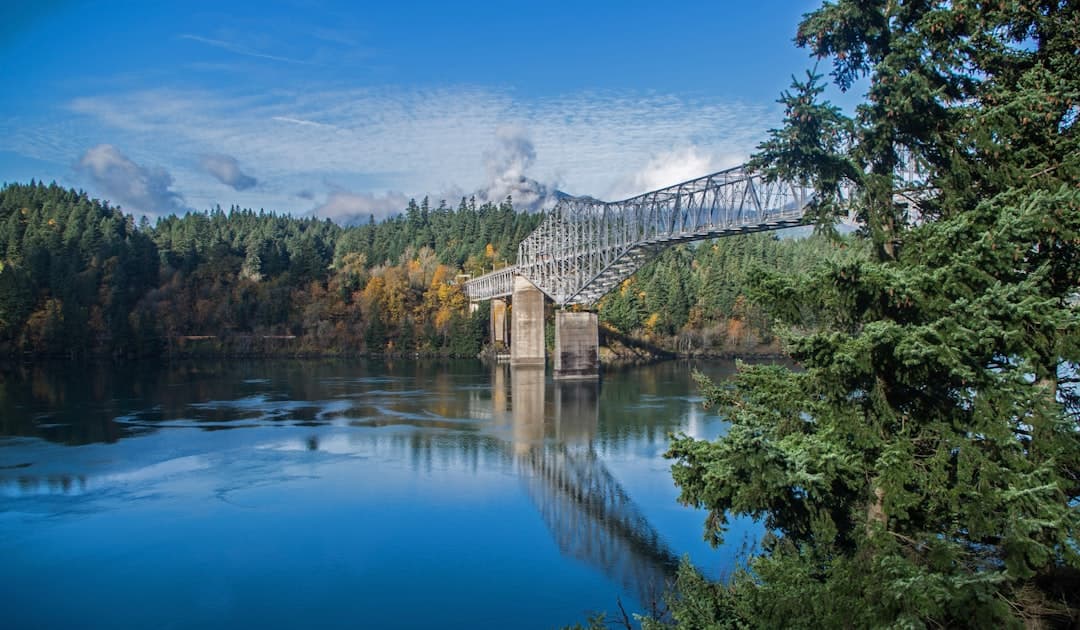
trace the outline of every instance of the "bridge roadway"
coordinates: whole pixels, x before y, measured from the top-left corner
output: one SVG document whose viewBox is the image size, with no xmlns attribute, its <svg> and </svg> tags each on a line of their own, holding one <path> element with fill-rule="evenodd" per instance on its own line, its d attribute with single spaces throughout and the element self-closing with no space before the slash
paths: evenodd
<svg viewBox="0 0 1080 630">
<path fill-rule="evenodd" d="M 515 276 L 524 277 L 558 305 L 592 305 L 666 247 L 680 243 L 752 232 L 776 230 L 800 225 L 812 193 L 808 186 L 780 181 L 768 182 L 759 174 L 739 166 L 621 201 L 606 202 L 587 197 L 567 197 L 559 201 L 545 216 L 539 227 L 519 244 L 517 264 L 467 281 L 464 288 L 472 302 L 512 296 Z"/>
</svg>

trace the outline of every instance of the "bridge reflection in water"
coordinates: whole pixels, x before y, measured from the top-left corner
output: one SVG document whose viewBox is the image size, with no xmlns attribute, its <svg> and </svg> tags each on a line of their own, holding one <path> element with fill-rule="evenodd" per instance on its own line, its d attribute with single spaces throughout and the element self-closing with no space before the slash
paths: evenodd
<svg viewBox="0 0 1080 630">
<path fill-rule="evenodd" d="M 658 600 L 678 566 L 678 559 L 597 455 L 593 445 L 599 418 L 599 384 L 595 382 L 554 382 L 549 405 L 546 377 L 543 367 L 495 365 L 492 377 L 492 417 L 495 427 L 508 433 L 514 459 L 531 497 L 562 553 L 595 567 L 627 591 L 635 594 L 643 605 Z"/>
</svg>

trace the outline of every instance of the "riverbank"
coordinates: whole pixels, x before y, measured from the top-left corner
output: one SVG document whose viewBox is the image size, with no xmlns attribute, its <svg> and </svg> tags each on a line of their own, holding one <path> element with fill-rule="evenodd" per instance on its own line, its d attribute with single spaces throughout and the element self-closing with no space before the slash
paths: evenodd
<svg viewBox="0 0 1080 630">
<path fill-rule="evenodd" d="M 750 359 L 781 359 L 789 357 L 778 341 L 774 339 L 767 343 L 753 340 L 742 343 L 725 344 L 721 346 L 688 350 L 671 350 L 664 341 L 673 343 L 674 339 L 666 339 L 655 342 L 651 340 L 628 336 L 602 327 L 600 333 L 600 360 L 603 365 L 628 365 L 647 364 L 670 359 L 694 359 L 717 360 Z"/>
<path fill-rule="evenodd" d="M 358 348 L 332 348 L 320 347 L 304 337 L 233 337 L 191 336 L 174 340 L 162 349 L 148 349 L 140 354 L 108 355 L 70 352 L 60 353 L 0 353 L 4 360 L 24 364 L 54 361 L 124 362 L 146 360 L 186 360 L 199 359 L 222 360 L 279 359 L 436 359 L 479 358 L 486 361 L 497 361 L 508 355 L 508 348 L 487 346 L 477 355 L 461 355 L 444 348 L 436 350 L 390 350 L 374 352 Z M 600 362 L 606 366 L 646 365 L 667 360 L 682 359 L 729 360 L 736 359 L 780 359 L 788 357 L 778 343 L 749 343 L 686 351 L 675 351 L 646 339 L 624 335 L 602 327 L 600 331 Z"/>
</svg>

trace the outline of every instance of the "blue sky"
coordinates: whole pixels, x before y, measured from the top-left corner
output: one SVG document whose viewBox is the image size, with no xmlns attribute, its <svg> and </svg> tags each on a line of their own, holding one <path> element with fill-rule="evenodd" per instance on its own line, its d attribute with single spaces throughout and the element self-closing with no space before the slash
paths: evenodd
<svg viewBox="0 0 1080 630">
<path fill-rule="evenodd" d="M 539 204 L 552 189 L 613 200 L 740 163 L 781 116 L 776 97 L 814 61 L 791 42 L 800 16 L 820 3 L 813 0 L 759 0 L 755 2 L 326 2 L 311 0 L 284 2 L 68 2 L 8 0 L 0 10 L 0 66 L 7 88 L 0 104 L 0 181 L 53 180 L 110 200 L 137 215 L 202 210 L 221 204 L 338 218 L 399 211 L 409 197 L 447 198 L 452 204 L 469 193 Z"/>
</svg>

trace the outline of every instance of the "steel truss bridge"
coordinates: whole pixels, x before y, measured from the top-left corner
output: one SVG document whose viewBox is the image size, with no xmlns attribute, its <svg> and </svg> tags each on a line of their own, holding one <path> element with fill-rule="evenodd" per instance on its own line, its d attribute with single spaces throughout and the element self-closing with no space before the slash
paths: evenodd
<svg viewBox="0 0 1080 630">
<path fill-rule="evenodd" d="M 668 246 L 680 243 L 755 232 L 777 230 L 800 225 L 809 203 L 813 200 L 813 188 L 807 184 L 779 180 L 767 181 L 761 172 L 750 170 L 745 164 L 621 201 L 605 202 L 589 197 L 563 197 L 545 216 L 540 226 L 520 243 L 516 264 L 467 281 L 464 288 L 472 302 L 512 296 L 514 275 L 522 275 L 558 305 L 592 305 Z M 928 181 L 929 171 L 904 147 L 895 147 L 899 160 L 894 176 L 898 186 L 894 193 L 894 202 L 908 209 L 909 219 L 919 220 L 921 204 L 935 193 Z M 850 185 L 841 185 L 840 197 L 849 201 L 854 192 Z"/>
<path fill-rule="evenodd" d="M 809 186 L 782 181 L 765 181 L 761 174 L 740 166 L 620 201 L 606 202 L 587 197 L 564 197 L 545 216 L 540 226 L 520 243 L 517 264 L 467 281 L 464 287 L 471 301 L 480 301 L 512 295 L 514 275 L 522 275 L 560 306 L 571 304 L 592 305 L 666 247 L 674 244 L 744 233 L 776 230 L 800 225 L 813 191 Z"/>
</svg>

